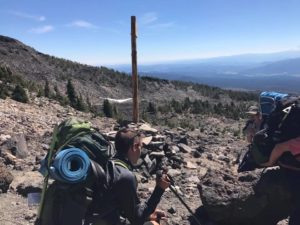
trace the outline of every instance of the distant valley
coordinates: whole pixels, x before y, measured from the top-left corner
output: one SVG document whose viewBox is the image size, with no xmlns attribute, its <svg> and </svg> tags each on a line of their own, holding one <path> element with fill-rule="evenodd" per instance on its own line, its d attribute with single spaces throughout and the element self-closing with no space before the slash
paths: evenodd
<svg viewBox="0 0 300 225">
<path fill-rule="evenodd" d="M 189 81 L 207 84 L 224 88 L 243 90 L 273 90 L 296 93 L 299 93 L 300 73 L 300 51 L 285 51 L 287 52 L 282 52 L 266 54 L 250 54 L 231 56 L 213 58 L 209 59 L 189 60 L 149 65 L 139 65 L 139 70 L 141 75 L 152 76 L 165 79 Z M 130 72 L 130 65 L 117 65 L 114 68 L 121 71 Z"/>
</svg>

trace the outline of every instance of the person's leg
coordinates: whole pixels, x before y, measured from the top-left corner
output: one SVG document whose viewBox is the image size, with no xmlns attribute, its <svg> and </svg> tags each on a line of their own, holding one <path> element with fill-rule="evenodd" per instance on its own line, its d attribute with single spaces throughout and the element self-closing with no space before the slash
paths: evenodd
<svg viewBox="0 0 300 225">
<path fill-rule="evenodd" d="M 289 224 L 290 225 L 300 225 L 300 172 L 292 171 L 288 174 L 288 177 L 290 185 L 292 197 L 292 210 L 290 215 Z"/>
<path fill-rule="evenodd" d="M 293 207 L 291 212 L 289 221 L 289 225 L 300 225 L 300 193 L 300 185 L 297 181 L 298 185 L 296 185 L 292 193 Z M 297 178 L 300 179 L 300 177 Z"/>
</svg>

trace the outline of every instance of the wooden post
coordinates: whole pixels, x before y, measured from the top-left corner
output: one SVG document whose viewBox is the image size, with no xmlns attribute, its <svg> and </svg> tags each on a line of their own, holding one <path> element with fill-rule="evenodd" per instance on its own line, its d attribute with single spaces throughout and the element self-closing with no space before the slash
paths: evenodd
<svg viewBox="0 0 300 225">
<path fill-rule="evenodd" d="M 139 121 L 139 115 L 138 96 L 138 83 L 137 64 L 137 55 L 136 40 L 137 36 L 136 32 L 136 18 L 135 16 L 131 16 L 131 36 L 132 60 L 132 77 L 133 97 L 133 122 L 136 123 Z"/>
</svg>

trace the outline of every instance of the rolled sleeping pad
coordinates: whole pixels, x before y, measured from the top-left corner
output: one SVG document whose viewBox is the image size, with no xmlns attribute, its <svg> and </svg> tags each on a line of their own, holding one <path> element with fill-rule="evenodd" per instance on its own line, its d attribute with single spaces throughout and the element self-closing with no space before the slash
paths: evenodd
<svg viewBox="0 0 300 225">
<path fill-rule="evenodd" d="M 290 95 L 286 94 L 277 92 L 268 91 L 264 91 L 266 92 L 262 92 L 259 97 L 259 101 L 261 110 L 261 112 L 263 115 L 267 115 L 271 114 L 274 109 L 276 108 L 276 104 L 281 101 L 283 104 L 285 99 Z"/>
<path fill-rule="evenodd" d="M 69 183 L 78 183 L 85 180 L 89 172 L 89 171 L 91 164 L 90 160 L 88 156 L 83 150 L 76 148 L 68 148 L 70 149 L 65 149 L 59 152 L 55 157 L 51 166 L 50 167 L 50 175 L 53 179 L 58 180 L 62 182 Z"/>
</svg>

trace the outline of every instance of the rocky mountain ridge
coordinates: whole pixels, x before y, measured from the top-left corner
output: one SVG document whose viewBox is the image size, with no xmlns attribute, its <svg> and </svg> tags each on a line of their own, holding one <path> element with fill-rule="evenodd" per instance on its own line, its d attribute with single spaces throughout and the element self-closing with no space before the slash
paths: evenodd
<svg viewBox="0 0 300 225">
<path fill-rule="evenodd" d="M 12 73 L 19 76 L 28 81 L 32 82 L 40 88 L 44 86 L 47 79 L 52 87 L 57 86 L 61 93 L 65 93 L 67 80 L 71 78 L 77 92 L 83 95 L 84 99 L 88 96 L 92 103 L 96 105 L 102 103 L 103 98 L 129 98 L 132 96 L 131 92 L 131 77 L 127 74 L 123 73 L 104 67 L 95 67 L 78 63 L 41 53 L 15 39 L 0 35 L 0 67 L 4 67 L 9 68 Z M 140 96 L 141 100 L 151 101 L 155 102 L 160 101 L 171 101 L 170 96 L 174 96 L 175 100 L 182 100 L 188 97 L 191 99 L 212 99 L 208 95 L 209 92 L 214 92 L 210 95 L 219 94 L 224 98 L 231 100 L 232 95 L 237 95 L 241 93 L 237 92 L 232 94 L 224 90 L 204 85 L 164 80 L 158 78 L 142 77 L 139 80 Z M 229 93 L 231 97 L 228 97 Z"/>
</svg>

